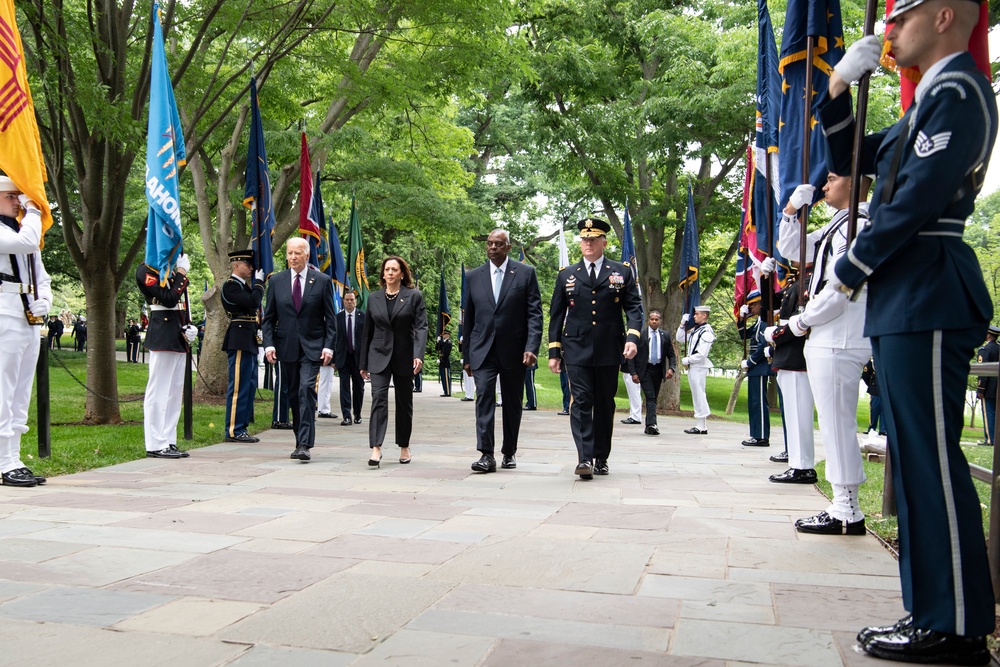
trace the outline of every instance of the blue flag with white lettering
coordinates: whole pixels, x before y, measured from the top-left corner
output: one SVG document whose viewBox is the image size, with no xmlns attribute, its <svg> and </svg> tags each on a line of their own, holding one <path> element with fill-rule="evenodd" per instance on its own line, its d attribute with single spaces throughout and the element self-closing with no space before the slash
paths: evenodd
<svg viewBox="0 0 1000 667">
<path fill-rule="evenodd" d="M 150 99 L 148 118 L 147 151 L 145 180 L 147 200 L 149 204 L 145 263 L 159 273 L 161 284 L 165 286 L 183 250 L 179 196 L 178 169 L 186 163 L 184 140 L 168 70 L 161 25 L 159 19 L 159 3 L 153 3 L 153 40 L 151 60 Z"/>
</svg>

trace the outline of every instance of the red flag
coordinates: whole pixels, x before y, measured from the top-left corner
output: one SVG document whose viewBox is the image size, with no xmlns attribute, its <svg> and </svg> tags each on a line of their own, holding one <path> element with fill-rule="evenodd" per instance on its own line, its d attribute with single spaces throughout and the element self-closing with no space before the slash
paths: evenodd
<svg viewBox="0 0 1000 667">
<path fill-rule="evenodd" d="M 313 196 L 313 179 L 306 135 L 303 131 L 301 138 L 300 173 L 301 180 L 299 204 L 300 204 L 299 227 L 301 236 L 307 238 L 312 237 L 317 245 L 322 240 L 318 222 L 312 218 Z"/>
</svg>

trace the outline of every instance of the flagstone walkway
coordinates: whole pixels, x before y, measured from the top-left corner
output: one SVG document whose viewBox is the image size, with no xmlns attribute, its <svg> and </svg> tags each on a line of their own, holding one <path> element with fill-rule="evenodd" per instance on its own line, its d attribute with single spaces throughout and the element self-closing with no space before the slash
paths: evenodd
<svg viewBox="0 0 1000 667">
<path fill-rule="evenodd" d="M 567 418 L 550 412 L 524 412 L 517 470 L 475 476 L 468 468 L 475 458 L 473 403 L 439 397 L 431 382 L 417 395 L 412 465 L 399 465 L 388 446 L 381 469 L 367 467 L 367 425 L 342 427 L 337 420 L 318 420 L 318 444 L 308 465 L 288 459 L 292 440 L 289 431 L 266 431 L 258 445 L 221 444 L 198 450 L 181 462 L 148 459 L 50 480 L 48 486 L 21 490 L 0 486 L 0 665 L 146 666 L 537 665 L 876 665 L 855 647 L 854 635 L 865 623 L 894 621 L 902 615 L 896 562 L 874 537 L 816 537 L 796 534 L 793 519 L 825 509 L 827 502 L 813 486 L 779 486 L 765 480 L 782 466 L 767 461 L 768 451 L 741 449 L 742 426 L 712 421 L 708 437 L 685 436 L 688 421 L 660 418 L 661 437 L 644 436 L 640 426 L 616 425 L 610 476 L 582 482 L 571 473 L 576 462 Z"/>
</svg>

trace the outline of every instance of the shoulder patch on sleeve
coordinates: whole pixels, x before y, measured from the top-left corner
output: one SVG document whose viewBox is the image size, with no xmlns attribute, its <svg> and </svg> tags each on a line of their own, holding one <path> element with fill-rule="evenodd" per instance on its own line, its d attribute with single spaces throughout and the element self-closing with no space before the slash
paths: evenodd
<svg viewBox="0 0 1000 667">
<path fill-rule="evenodd" d="M 935 153 L 946 149 L 952 135 L 951 131 L 941 132 L 928 137 L 923 131 L 919 131 L 915 140 L 914 146 L 914 150 L 917 157 L 924 158 L 929 156 Z"/>
<path fill-rule="evenodd" d="M 149 273 L 146 273 L 144 281 L 146 286 L 149 287 L 155 286 L 158 282 L 157 277 Z"/>
</svg>

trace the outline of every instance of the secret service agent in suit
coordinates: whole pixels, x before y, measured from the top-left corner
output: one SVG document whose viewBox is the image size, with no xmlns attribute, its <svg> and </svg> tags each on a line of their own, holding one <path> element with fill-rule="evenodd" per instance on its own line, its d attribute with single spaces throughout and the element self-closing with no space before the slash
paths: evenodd
<svg viewBox="0 0 1000 667">
<path fill-rule="evenodd" d="M 389 256 L 383 260 L 380 270 L 380 281 L 383 287 L 369 295 L 360 362 L 362 377 L 371 380 L 372 402 L 369 429 L 369 439 L 371 451 L 369 466 L 379 467 L 382 456 L 381 449 L 388 427 L 388 393 L 390 380 L 394 386 L 395 400 L 395 441 L 400 449 L 399 463 L 406 464 L 411 460 L 409 445 L 412 429 L 413 407 L 413 377 L 422 370 L 428 331 L 426 308 L 421 292 L 413 287 L 413 277 L 408 265 L 401 257 Z"/>
<path fill-rule="evenodd" d="M 343 298 L 344 308 L 337 315 L 337 327 L 338 333 L 335 351 L 334 363 L 339 372 L 340 380 L 340 396 L 341 408 L 344 415 L 341 425 L 346 426 L 352 423 L 351 417 L 353 408 L 353 423 L 358 424 L 362 422 L 361 414 L 364 396 L 364 381 L 360 372 L 360 357 L 366 316 L 365 312 L 357 310 L 357 294 L 353 290 L 345 293 Z"/>
<path fill-rule="evenodd" d="M 740 364 L 747 375 L 748 387 L 748 407 L 750 426 L 750 438 L 742 442 L 742 446 L 769 446 L 770 424 L 770 413 L 767 398 L 767 382 L 772 373 L 765 351 L 768 346 L 763 334 L 765 327 L 764 319 L 760 317 L 761 303 L 761 293 L 757 290 L 753 290 L 747 296 L 745 304 L 740 307 L 740 316 L 737 322 L 738 333 L 742 339 L 749 341 L 748 356 Z M 754 324 L 748 327 L 746 322 L 749 317 L 756 317 Z"/>
<path fill-rule="evenodd" d="M 180 451 L 175 444 L 177 427 L 181 411 L 184 368 L 190 346 L 197 336 L 197 327 L 187 322 L 181 299 L 188 284 L 187 272 L 190 265 L 187 255 L 180 255 L 165 284 L 161 284 L 161 277 L 157 271 L 144 263 L 139 264 L 136 274 L 136 281 L 149 306 L 149 321 L 144 343 L 149 352 L 148 378 L 144 401 L 144 438 L 147 458 L 177 459 L 189 456 L 187 452 Z"/>
<path fill-rule="evenodd" d="M 320 365 L 332 364 L 336 333 L 336 324 L 333 296 L 333 284 L 330 277 L 308 266 L 309 242 L 302 238 L 292 238 L 287 241 L 286 257 L 289 268 L 269 278 L 262 327 L 266 358 L 270 363 L 280 362 L 282 380 L 287 386 L 296 444 L 290 458 L 306 462 L 311 459 L 310 449 L 315 445 L 315 417 L 317 398 L 317 379 Z"/>
<path fill-rule="evenodd" d="M 477 445 L 482 457 L 470 467 L 474 472 L 487 473 L 496 471 L 494 433 L 497 377 L 504 402 L 502 410 L 502 468 L 516 468 L 515 457 L 522 414 L 526 369 L 536 363 L 541 339 L 542 317 L 541 297 L 535 270 L 532 266 L 507 258 L 511 245 L 507 231 L 495 229 L 488 236 L 486 246 L 488 262 L 469 271 L 465 280 L 468 291 L 463 324 L 463 355 L 465 372 L 474 377 L 476 389 L 476 425 Z"/>
<path fill-rule="evenodd" d="M 646 403 L 645 433 L 649 435 L 659 435 L 656 411 L 656 405 L 662 381 L 674 377 L 677 360 L 670 334 L 661 329 L 662 313 L 659 309 L 651 309 L 648 316 L 648 326 L 643 329 L 638 340 L 636 356 L 625 361 L 632 381 L 640 384 Z"/>
<path fill-rule="evenodd" d="M 868 283 L 865 335 L 870 337 L 880 384 L 898 510 L 901 585 L 904 606 L 911 614 L 891 626 L 865 628 L 857 637 L 865 651 L 880 658 L 911 662 L 943 662 L 970 665 L 990 662 L 985 636 L 995 631 L 995 607 L 979 502 L 960 443 L 970 359 L 985 335 L 994 311 L 975 252 L 962 239 L 966 219 L 971 215 L 997 134 L 997 107 L 989 79 L 977 67 L 967 48 L 980 14 L 980 3 L 967 0 L 900 0 L 887 18 L 887 36 L 899 67 L 918 67 L 922 75 L 909 110 L 894 126 L 865 138 L 858 155 L 860 173 L 876 173 L 877 181 L 870 207 L 871 224 L 860 232 L 847 253 L 835 263 L 835 278 L 826 284 L 833 299 Z M 829 146 L 828 165 L 838 174 L 850 173 L 854 127 L 848 85 L 879 65 L 882 43 L 874 35 L 857 41 L 837 65 L 829 83 L 829 100 L 820 111 Z"/>
<path fill-rule="evenodd" d="M 257 313 L 264 297 L 263 271 L 257 271 L 257 280 L 254 280 L 254 250 L 241 250 L 228 253 L 233 273 L 222 287 L 221 299 L 223 307 L 231 320 L 222 344 L 222 349 L 228 353 L 228 380 L 226 400 L 226 424 L 225 442 L 259 443 L 259 439 L 246 432 L 252 416 L 257 373 Z"/>
<path fill-rule="evenodd" d="M 977 380 L 977 393 L 983 402 L 984 410 L 984 419 L 986 424 L 988 436 L 986 444 L 995 446 L 995 432 L 997 389 L 998 380 L 996 376 L 979 376 Z M 1000 360 L 1000 345 L 996 342 L 1000 334 L 1000 327 L 989 325 L 986 343 L 979 350 L 977 360 L 981 363 L 994 363 Z"/>
<path fill-rule="evenodd" d="M 549 333 L 549 368 L 557 374 L 565 362 L 573 400 L 571 404 L 571 427 L 578 454 L 578 464 L 574 472 L 584 480 L 609 473 L 608 458 L 610 453 L 619 370 L 622 358 L 630 359 L 636 355 L 642 320 L 641 299 L 631 268 L 603 256 L 610 224 L 605 220 L 588 218 L 578 223 L 583 260 L 559 271 L 551 302 Z M 627 330 L 622 321 L 623 314 L 627 321 Z"/>
</svg>

